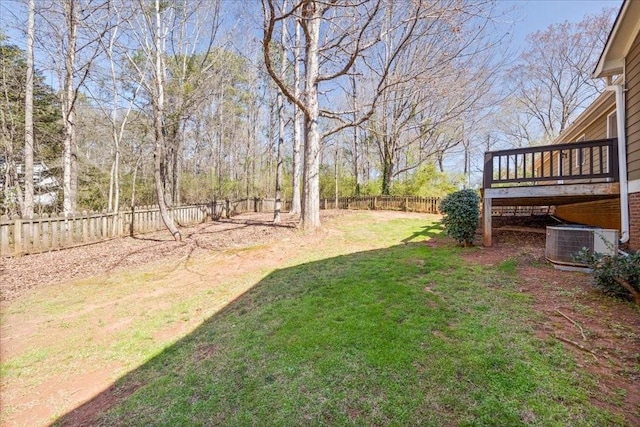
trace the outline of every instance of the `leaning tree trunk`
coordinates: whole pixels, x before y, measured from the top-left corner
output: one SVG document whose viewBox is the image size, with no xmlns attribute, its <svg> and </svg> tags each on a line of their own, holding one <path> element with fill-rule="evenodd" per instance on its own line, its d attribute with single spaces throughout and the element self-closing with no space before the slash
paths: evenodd
<svg viewBox="0 0 640 427">
<path fill-rule="evenodd" d="M 156 191 L 160 213 L 162 219 L 165 225 L 176 241 L 181 241 L 181 235 L 169 213 L 165 201 L 165 191 L 163 179 L 161 171 L 165 160 L 163 154 L 165 145 L 164 119 L 164 63 L 162 57 L 161 19 L 160 14 L 160 0 L 155 0 L 155 17 L 156 21 L 155 44 L 155 95 L 155 99 L 153 103 L 154 111 L 154 126 L 155 140 L 154 163 L 154 174 Z"/>
</svg>

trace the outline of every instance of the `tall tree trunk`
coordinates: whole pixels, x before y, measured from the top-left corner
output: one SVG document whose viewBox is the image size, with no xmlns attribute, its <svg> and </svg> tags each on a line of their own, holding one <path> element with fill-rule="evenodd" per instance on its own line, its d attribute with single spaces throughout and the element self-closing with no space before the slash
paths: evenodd
<svg viewBox="0 0 640 427">
<path fill-rule="evenodd" d="M 358 155 L 358 126 L 353 126 L 353 160 L 355 188 L 355 195 L 358 196 L 360 195 L 359 168 Z M 357 91 L 355 69 L 354 67 L 354 72 L 351 76 L 353 93 L 352 92 L 353 107 L 354 111 L 353 116 L 354 123 L 356 121 L 358 112 L 357 99 Z"/>
<path fill-rule="evenodd" d="M 293 177 L 291 214 L 300 214 L 301 210 L 301 191 L 300 187 L 301 181 L 301 158 L 300 154 L 301 138 L 301 123 L 302 115 L 299 106 L 294 103 L 293 144 Z M 300 42 L 301 38 L 300 33 L 300 23 L 296 20 L 295 29 L 295 43 L 293 52 L 294 78 L 294 98 L 300 99 Z"/>
<path fill-rule="evenodd" d="M 334 202 L 335 209 L 338 209 L 339 199 L 339 145 L 336 141 L 335 159 L 334 157 L 335 162 L 334 169 Z"/>
<path fill-rule="evenodd" d="M 319 53 L 318 48 L 321 18 L 322 14 L 321 5 L 313 1 L 304 3 L 303 10 L 303 18 L 306 24 L 305 38 L 307 38 L 305 49 L 305 89 L 308 114 L 305 118 L 305 133 L 304 156 L 302 213 L 301 221 L 302 228 L 306 230 L 314 230 L 320 227 L 319 173 L 320 143 L 320 136 L 318 124 L 319 113 L 318 90 L 319 62 Z"/>
<path fill-rule="evenodd" d="M 27 66 L 26 73 L 25 96 L 25 145 L 24 149 L 25 167 L 25 171 L 24 178 L 25 182 L 24 201 L 22 212 L 23 217 L 32 217 L 34 212 L 34 191 L 33 166 L 34 160 L 33 156 L 34 150 L 33 100 L 34 66 L 33 50 L 34 40 L 35 0 L 29 0 L 28 9 L 28 19 L 27 42 L 26 60 Z"/>
<path fill-rule="evenodd" d="M 285 124 L 283 94 L 281 89 L 278 89 L 277 97 L 278 123 L 278 136 L 276 154 L 275 192 L 274 215 L 273 223 L 280 223 L 280 219 L 282 200 L 281 202 L 282 180 L 282 146 L 284 142 L 284 134 Z M 287 33 L 286 28 L 286 22 L 282 20 L 281 35 L 281 59 L 280 74 L 281 78 L 285 79 L 287 57 L 285 45 Z M 286 9 L 287 0 L 283 0 L 283 9 Z"/>
<path fill-rule="evenodd" d="M 382 172 L 382 195 L 390 195 L 393 176 L 394 170 L 394 160 L 391 153 L 386 149 L 383 157 Z"/>
<path fill-rule="evenodd" d="M 65 68 L 62 109 L 65 130 L 64 137 L 63 166 L 63 209 L 65 216 L 72 215 L 76 208 L 77 174 L 76 163 L 75 112 L 74 74 L 77 33 L 77 20 L 75 7 L 76 5 L 75 0 L 68 0 L 64 2 L 64 9 L 68 35 L 67 46 L 67 51 L 65 57 Z"/>
<path fill-rule="evenodd" d="M 281 177 L 282 169 L 282 146 L 284 142 L 283 136 L 284 132 L 284 112 L 282 94 L 278 93 L 277 97 L 278 111 L 278 135 L 276 151 L 275 189 L 274 217 L 272 222 L 279 223 L 281 219 L 280 215 L 281 213 L 281 209 L 282 175 Z"/>
<path fill-rule="evenodd" d="M 155 83 L 154 118 L 155 149 L 154 154 L 154 174 L 157 198 L 161 217 L 165 225 L 176 241 L 181 241 L 181 235 L 169 213 L 164 198 L 165 194 L 165 190 L 161 172 L 163 161 L 165 143 L 165 134 L 164 123 L 165 119 L 164 80 L 164 62 L 162 57 L 164 50 L 164 40 L 161 34 L 162 28 L 160 10 L 161 12 L 160 0 L 155 0 L 155 35 L 154 39 L 155 67 L 154 71 L 155 75 Z"/>
</svg>

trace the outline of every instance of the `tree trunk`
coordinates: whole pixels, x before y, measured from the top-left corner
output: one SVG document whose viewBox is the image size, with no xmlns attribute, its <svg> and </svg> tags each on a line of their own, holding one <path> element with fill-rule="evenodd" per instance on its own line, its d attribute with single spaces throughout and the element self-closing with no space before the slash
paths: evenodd
<svg viewBox="0 0 640 427">
<path fill-rule="evenodd" d="M 274 216 L 273 223 L 280 223 L 281 206 L 282 170 L 282 146 L 284 142 L 284 132 L 285 124 L 283 94 L 281 89 L 278 89 L 277 97 L 278 121 L 278 135 L 276 159 L 275 188 Z M 287 59 L 285 44 L 287 36 L 286 24 L 283 20 L 281 30 L 281 63 L 280 72 L 281 78 L 285 78 Z M 283 9 L 286 9 L 287 1 L 283 0 Z"/>
<path fill-rule="evenodd" d="M 34 190 L 33 169 L 34 157 L 33 159 L 34 138 L 33 109 L 34 58 L 33 57 L 35 4 L 35 0 L 29 0 L 28 9 L 28 20 L 27 43 L 26 60 L 27 66 L 26 73 L 25 96 L 25 145 L 24 149 L 25 167 L 24 182 L 25 180 L 24 202 L 22 212 L 23 217 L 32 217 L 34 212 Z"/>
<path fill-rule="evenodd" d="M 301 210 L 301 191 L 300 187 L 301 181 L 301 158 L 300 154 L 301 138 L 301 121 L 302 117 L 300 109 L 298 105 L 294 103 L 293 146 L 293 181 L 291 214 L 300 214 Z M 296 20 L 296 30 L 293 55 L 294 59 L 294 97 L 299 100 L 300 96 L 300 38 L 300 23 Z"/>
<path fill-rule="evenodd" d="M 336 141 L 335 159 L 334 172 L 334 203 L 335 209 L 338 209 L 339 199 L 339 145 Z"/>
<path fill-rule="evenodd" d="M 394 165 L 392 159 L 389 157 L 385 157 L 383 162 L 382 181 L 382 195 L 390 195 L 392 179 L 393 179 L 393 173 Z"/>
<path fill-rule="evenodd" d="M 176 241 L 181 241 L 181 235 L 169 213 L 164 198 L 165 194 L 165 190 L 161 171 L 162 167 L 165 142 L 165 130 L 163 126 L 165 121 L 164 100 L 164 62 L 162 56 L 164 49 L 164 41 L 161 35 L 162 28 L 160 12 L 161 8 L 160 4 L 160 0 L 155 0 L 155 36 L 154 40 L 155 60 L 155 90 L 154 97 L 156 98 L 153 103 L 154 111 L 154 126 L 155 140 L 154 163 L 154 173 L 156 192 L 161 217 L 164 223 Z"/>
<path fill-rule="evenodd" d="M 360 196 L 359 170 L 358 153 L 358 127 L 354 125 L 353 130 L 353 160 L 355 188 L 355 195 Z M 357 88 L 356 83 L 355 68 L 354 73 L 351 75 L 353 91 L 352 95 L 354 112 L 353 117 L 354 122 L 356 121 L 358 108 L 357 105 Z"/>
<path fill-rule="evenodd" d="M 301 225 L 304 230 L 314 230 L 320 228 L 319 178 L 320 136 L 318 125 L 319 111 L 318 95 L 319 53 L 318 48 L 321 17 L 321 4 L 311 1 L 305 3 L 303 7 L 303 16 L 306 26 L 305 37 L 307 38 L 305 49 L 305 77 L 306 103 L 308 110 L 308 115 L 305 119 L 305 142 L 304 151 L 303 192 Z"/>
<path fill-rule="evenodd" d="M 273 220 L 274 223 L 279 223 L 281 219 L 280 217 L 281 211 L 281 198 L 282 176 L 281 177 L 282 169 L 282 151 L 284 128 L 284 116 L 282 94 L 278 93 L 277 97 L 278 109 L 278 123 L 279 133 L 277 142 L 276 155 L 275 187 L 274 217 Z"/>
<path fill-rule="evenodd" d="M 76 203 L 76 196 L 77 184 L 73 180 L 77 181 L 75 137 L 75 109 L 73 79 L 74 74 L 77 33 L 77 23 L 75 7 L 75 0 L 64 1 L 66 23 L 68 32 L 67 49 L 65 57 L 65 68 L 62 110 L 65 130 L 64 137 L 63 166 L 63 210 L 65 216 L 69 216 L 75 211 Z"/>
</svg>

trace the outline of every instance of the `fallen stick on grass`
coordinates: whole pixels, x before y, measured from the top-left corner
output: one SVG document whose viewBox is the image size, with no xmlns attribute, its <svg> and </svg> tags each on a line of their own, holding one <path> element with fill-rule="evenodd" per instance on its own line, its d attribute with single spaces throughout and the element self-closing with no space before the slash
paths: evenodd
<svg viewBox="0 0 640 427">
<path fill-rule="evenodd" d="M 574 341 L 555 335 L 550 335 L 557 339 L 568 344 L 570 344 L 576 347 L 581 350 L 589 353 L 593 356 L 596 361 L 598 361 L 598 358 L 594 352 L 586 348 L 580 344 Z"/>
<path fill-rule="evenodd" d="M 563 313 L 560 310 L 556 309 L 555 311 L 571 322 L 574 325 L 578 328 L 582 336 L 584 341 L 587 341 L 587 339 L 584 333 L 583 329 L 580 325 Z"/>
</svg>

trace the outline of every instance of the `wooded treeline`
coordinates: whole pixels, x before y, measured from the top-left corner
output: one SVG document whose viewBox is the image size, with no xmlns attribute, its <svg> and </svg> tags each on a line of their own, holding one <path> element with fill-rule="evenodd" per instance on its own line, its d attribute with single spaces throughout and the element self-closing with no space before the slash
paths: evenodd
<svg viewBox="0 0 640 427">
<path fill-rule="evenodd" d="M 578 24 L 562 23 L 530 37 L 528 48 L 519 55 L 509 51 L 508 30 L 514 15 L 496 2 L 448 0 L 429 1 L 353 0 L 330 2 L 311 0 L 269 0 L 242 2 L 215 0 L 26 0 L 3 2 L 1 15 L 6 33 L 0 36 L 1 138 L 0 166 L 2 185 L 0 213 L 31 215 L 35 210 L 70 213 L 83 209 L 118 211 L 121 206 L 159 204 L 161 212 L 171 206 L 226 198 L 267 197 L 293 199 L 292 210 L 301 214 L 305 228 L 319 227 L 319 199 L 371 194 L 408 194 L 439 197 L 461 186 L 474 186 L 484 150 L 546 142 L 556 136 L 601 89 L 587 78 L 611 23 L 612 11 L 586 17 Z M 177 239 L 180 234 L 167 214 L 162 219 Z"/>
</svg>

